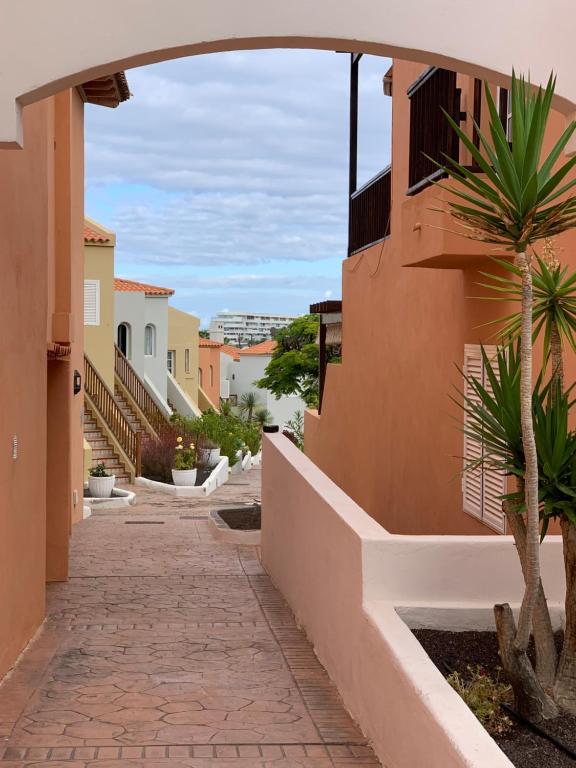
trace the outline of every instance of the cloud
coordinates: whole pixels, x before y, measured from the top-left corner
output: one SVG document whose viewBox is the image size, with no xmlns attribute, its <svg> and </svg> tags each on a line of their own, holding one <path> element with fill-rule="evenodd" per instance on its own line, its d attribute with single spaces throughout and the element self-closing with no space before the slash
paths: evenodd
<svg viewBox="0 0 576 768">
<path fill-rule="evenodd" d="M 133 98 L 114 111 L 88 106 L 86 125 L 87 213 L 116 230 L 118 267 L 136 273 L 144 281 L 155 272 L 164 282 L 174 268 L 195 270 L 206 266 L 225 271 L 234 266 L 246 268 L 277 264 L 284 275 L 298 274 L 299 264 L 321 262 L 330 280 L 338 277 L 347 242 L 348 134 L 348 55 L 326 52 L 276 50 L 236 52 L 188 58 L 127 72 Z M 366 56 L 362 63 L 360 95 L 360 184 L 388 163 L 390 141 L 390 101 L 382 96 L 381 78 L 390 62 Z M 283 303 L 282 284 L 267 287 Z"/>
</svg>

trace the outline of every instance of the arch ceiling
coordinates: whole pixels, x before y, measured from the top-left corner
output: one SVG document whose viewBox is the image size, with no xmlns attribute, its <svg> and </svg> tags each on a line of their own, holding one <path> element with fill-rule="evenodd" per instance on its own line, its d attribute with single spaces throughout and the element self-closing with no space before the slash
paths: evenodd
<svg viewBox="0 0 576 768">
<path fill-rule="evenodd" d="M 18 146 L 21 141 L 21 107 L 63 89 L 119 70 L 181 56 L 236 49 L 286 47 L 355 51 L 406 58 L 443 66 L 505 84 L 512 67 L 521 72 L 530 72 L 533 82 L 545 81 L 552 68 L 558 75 L 556 107 L 569 115 L 576 111 L 576 73 L 572 53 L 576 23 L 576 7 L 568 0 L 403 0 L 172 0 L 0 0 L 0 147 Z"/>
</svg>

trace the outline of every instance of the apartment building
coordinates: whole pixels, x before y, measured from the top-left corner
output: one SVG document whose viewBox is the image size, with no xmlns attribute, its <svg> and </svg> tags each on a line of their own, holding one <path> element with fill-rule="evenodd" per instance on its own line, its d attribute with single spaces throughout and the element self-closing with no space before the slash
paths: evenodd
<svg viewBox="0 0 576 768">
<path fill-rule="evenodd" d="M 240 347 L 252 345 L 272 338 L 274 331 L 288 326 L 297 316 L 223 311 L 218 313 L 210 322 L 210 339 L 222 343 L 226 343 Z"/>
</svg>

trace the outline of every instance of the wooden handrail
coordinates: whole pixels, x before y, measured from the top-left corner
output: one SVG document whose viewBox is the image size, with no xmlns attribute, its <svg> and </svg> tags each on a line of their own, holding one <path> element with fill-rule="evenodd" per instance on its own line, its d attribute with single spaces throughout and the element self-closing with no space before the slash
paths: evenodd
<svg viewBox="0 0 576 768">
<path fill-rule="evenodd" d="M 85 371 L 84 382 L 85 391 L 100 415 L 113 434 L 126 455 L 135 468 L 136 476 L 141 474 L 141 434 L 134 430 L 117 403 L 113 394 L 102 379 L 88 357 L 84 355 L 84 367 Z"/>
<path fill-rule="evenodd" d="M 115 372 L 126 389 L 157 435 L 166 427 L 169 422 L 166 416 L 153 399 L 146 388 L 144 384 L 130 363 L 116 344 L 115 347 Z"/>
</svg>

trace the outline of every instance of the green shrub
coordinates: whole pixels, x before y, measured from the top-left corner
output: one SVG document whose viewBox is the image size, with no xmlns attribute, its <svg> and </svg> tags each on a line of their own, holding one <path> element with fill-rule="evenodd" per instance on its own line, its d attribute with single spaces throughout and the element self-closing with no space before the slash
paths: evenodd
<svg viewBox="0 0 576 768">
<path fill-rule="evenodd" d="M 510 685 L 492 679 L 479 665 L 475 667 L 468 667 L 469 676 L 465 677 L 456 671 L 447 676 L 447 680 L 454 689 L 461 697 L 488 732 L 493 735 L 500 735 L 505 733 L 511 728 L 512 722 L 501 707 L 502 703 L 512 703 L 512 689 Z"/>
</svg>

